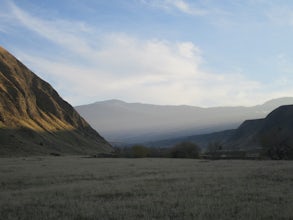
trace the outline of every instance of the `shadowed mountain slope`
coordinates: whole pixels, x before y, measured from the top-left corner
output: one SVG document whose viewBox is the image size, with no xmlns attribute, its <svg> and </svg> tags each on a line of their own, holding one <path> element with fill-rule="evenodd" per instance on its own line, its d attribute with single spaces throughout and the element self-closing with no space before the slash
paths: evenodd
<svg viewBox="0 0 293 220">
<path fill-rule="evenodd" d="M 269 114 L 264 119 L 252 120 L 245 121 L 239 128 L 235 130 L 232 136 L 227 140 L 226 146 L 231 149 L 251 149 L 260 148 L 264 145 L 275 145 L 275 147 L 284 146 L 293 147 L 293 105 L 286 105 L 277 108 Z"/>
<path fill-rule="evenodd" d="M 259 132 L 262 128 L 264 121 L 264 119 L 255 119 L 251 120 L 247 120 L 242 123 L 238 128 L 234 130 L 231 136 L 226 140 L 226 144 L 227 148 L 231 148 L 233 149 L 237 148 L 240 149 L 244 149 L 251 148 L 251 149 L 260 147 L 259 138 L 258 133 L 259 135 Z"/>
<path fill-rule="evenodd" d="M 196 135 L 180 137 L 172 139 L 161 140 L 159 141 L 149 142 L 143 143 L 147 146 L 154 147 L 160 147 L 165 148 L 172 147 L 182 142 L 192 142 L 197 144 L 203 150 L 204 150 L 211 144 L 222 144 L 234 134 L 235 129 L 231 129 L 233 130 L 227 130 L 206 134 Z"/>
<path fill-rule="evenodd" d="M 4 49 L 0 47 L 0 155 L 23 155 L 42 154 L 52 152 L 72 154 L 82 154 L 102 152 L 108 152 L 112 150 L 110 144 L 103 138 L 76 112 L 72 106 L 62 99 L 54 89 L 49 84 L 38 77 L 13 56 Z"/>
</svg>

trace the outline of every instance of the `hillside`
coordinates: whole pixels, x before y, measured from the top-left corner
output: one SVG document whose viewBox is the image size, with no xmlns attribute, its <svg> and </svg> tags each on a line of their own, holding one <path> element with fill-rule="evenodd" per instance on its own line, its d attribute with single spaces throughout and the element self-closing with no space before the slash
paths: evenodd
<svg viewBox="0 0 293 220">
<path fill-rule="evenodd" d="M 151 142 L 184 137 L 210 133 L 237 128 L 242 122 L 250 118 L 264 118 L 269 112 L 282 105 L 289 104 L 293 104 L 293 98 L 283 98 L 271 100 L 261 105 L 249 107 L 220 107 L 204 108 L 192 106 L 168 106 L 134 103 L 128 103 L 118 100 L 109 100 L 81 106 L 77 106 L 76 109 L 93 127 L 99 129 L 102 135 L 112 142 L 137 143 Z"/>
<path fill-rule="evenodd" d="M 107 152 L 112 150 L 111 146 L 76 112 L 72 106 L 62 99 L 54 89 L 49 84 L 38 77 L 7 51 L 0 47 L 0 155 L 8 156 L 42 154 L 54 153 L 77 154 L 82 154 L 102 152 Z"/>
<path fill-rule="evenodd" d="M 247 120 L 242 123 L 238 128 L 233 131 L 232 135 L 226 140 L 225 144 L 226 148 L 231 149 L 236 149 L 234 148 L 241 149 L 251 149 L 260 148 L 259 133 L 263 126 L 265 119 L 256 119 L 252 120 Z"/>
<path fill-rule="evenodd" d="M 150 147 L 160 147 L 164 148 L 168 147 L 172 147 L 177 144 L 183 142 L 192 142 L 197 144 L 203 150 L 207 148 L 210 144 L 216 144 L 214 143 L 220 144 L 225 143 L 234 133 L 235 129 L 230 129 L 232 130 L 228 130 L 210 133 L 209 134 L 195 135 L 181 137 L 156 141 L 152 142 L 147 142 L 143 144 Z"/>
<path fill-rule="evenodd" d="M 230 149 L 247 150 L 255 149 L 259 149 L 263 147 L 268 150 L 278 158 L 286 157 L 293 158 L 293 105 L 285 105 L 278 108 L 273 111 L 264 119 L 245 121 L 239 128 L 234 131 L 233 135 L 229 138 L 225 144 L 226 148 Z"/>
</svg>

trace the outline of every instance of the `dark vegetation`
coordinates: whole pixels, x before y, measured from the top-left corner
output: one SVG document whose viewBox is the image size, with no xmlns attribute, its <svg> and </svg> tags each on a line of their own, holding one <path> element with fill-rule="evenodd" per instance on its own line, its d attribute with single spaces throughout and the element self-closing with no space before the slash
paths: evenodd
<svg viewBox="0 0 293 220">
<path fill-rule="evenodd" d="M 191 142 L 183 142 L 176 145 L 172 148 L 171 149 L 171 157 L 174 158 L 199 158 L 200 154 L 200 148 L 195 144 Z"/>
<path fill-rule="evenodd" d="M 280 141 L 278 137 L 270 135 L 262 139 L 262 148 L 245 150 L 241 149 L 225 149 L 224 145 L 220 142 L 211 142 L 203 152 L 198 145 L 192 142 L 182 142 L 177 144 L 172 147 L 168 148 L 149 147 L 142 145 L 134 145 L 130 147 L 116 147 L 114 153 L 109 154 L 101 153 L 93 156 L 95 157 L 116 158 L 160 158 L 191 158 L 214 159 L 256 159 L 289 160 L 293 160 L 293 148 L 289 144 L 284 141 Z"/>
<path fill-rule="evenodd" d="M 117 147 L 115 148 L 115 152 L 112 157 L 136 158 L 143 158 L 147 157 L 156 158 L 199 158 L 200 156 L 200 148 L 195 144 L 191 142 L 181 142 L 183 143 L 179 143 L 174 146 L 170 148 L 161 148 L 147 147 L 143 145 L 134 145 L 130 147 L 119 148 Z"/>
<path fill-rule="evenodd" d="M 278 160 L 285 159 L 289 160 L 288 159 L 292 160 L 293 158 L 293 144 L 290 144 L 287 138 L 282 137 L 279 133 L 275 133 L 273 134 L 267 134 L 263 136 L 261 140 L 262 142 L 263 150 L 263 154 L 272 159 Z"/>
</svg>

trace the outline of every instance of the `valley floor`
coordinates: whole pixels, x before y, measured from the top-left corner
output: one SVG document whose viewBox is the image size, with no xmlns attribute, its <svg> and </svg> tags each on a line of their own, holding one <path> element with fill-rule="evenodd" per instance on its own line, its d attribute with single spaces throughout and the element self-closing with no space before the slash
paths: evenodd
<svg viewBox="0 0 293 220">
<path fill-rule="evenodd" d="M 211 161 L 207 160 L 179 159 L 115 159 L 89 158 L 73 156 L 59 157 L 4 158 L 0 158 L 0 219 L 101 219 L 223 219 L 228 220 L 233 219 L 293 219 L 293 161 L 272 161 L 222 160 Z"/>
</svg>

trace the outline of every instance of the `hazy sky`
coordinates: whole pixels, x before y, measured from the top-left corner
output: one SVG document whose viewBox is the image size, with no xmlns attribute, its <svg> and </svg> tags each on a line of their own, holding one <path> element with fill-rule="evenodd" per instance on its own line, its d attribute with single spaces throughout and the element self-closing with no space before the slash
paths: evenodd
<svg viewBox="0 0 293 220">
<path fill-rule="evenodd" d="M 38 75 L 54 86 L 63 97 L 73 105 L 85 104 L 108 99 L 120 99 L 130 102 L 140 102 L 158 104 L 185 104 L 201 106 L 240 105 L 252 105 L 261 103 L 272 98 L 287 96 L 293 96 L 293 0 L 287 0 L 87 0 L 0 0 L 0 44 L 23 62 Z"/>
</svg>

